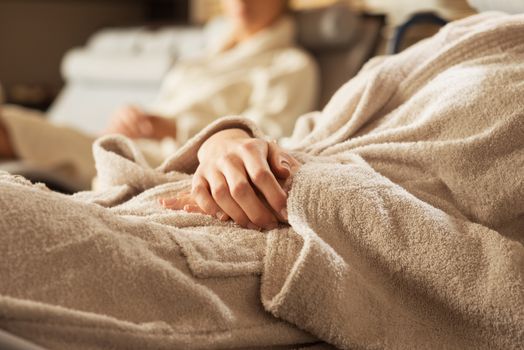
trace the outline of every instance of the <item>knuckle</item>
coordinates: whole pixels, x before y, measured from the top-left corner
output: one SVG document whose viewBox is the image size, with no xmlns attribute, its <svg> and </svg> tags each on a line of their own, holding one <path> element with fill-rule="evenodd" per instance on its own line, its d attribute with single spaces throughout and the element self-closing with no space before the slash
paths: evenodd
<svg viewBox="0 0 524 350">
<path fill-rule="evenodd" d="M 222 184 L 221 184 L 212 189 L 212 193 L 214 198 L 225 198 L 228 192 L 228 189 L 226 185 Z"/>
<path fill-rule="evenodd" d="M 232 190 L 232 194 L 233 198 L 241 198 L 245 197 L 248 193 L 250 189 L 250 184 L 246 181 L 240 181 L 233 186 Z"/>
<path fill-rule="evenodd" d="M 233 154 L 231 152 L 220 157 L 217 162 L 218 162 L 217 164 L 221 166 L 225 166 L 223 165 L 234 163 L 236 160 L 236 156 Z"/>
<path fill-rule="evenodd" d="M 258 149 L 260 146 L 260 140 L 256 139 L 248 139 L 250 140 L 246 140 L 241 146 L 243 150 L 250 152 L 258 150 Z"/>
<path fill-rule="evenodd" d="M 200 195 L 204 194 L 207 190 L 203 183 L 199 182 L 192 187 L 192 193 L 196 195 Z"/>
<path fill-rule="evenodd" d="M 271 178 L 272 175 L 268 170 L 264 169 L 259 169 L 254 172 L 252 180 L 256 183 L 258 184 L 263 183 L 267 181 Z"/>
<path fill-rule="evenodd" d="M 226 162 L 232 163 L 232 162 L 236 161 L 237 157 L 233 153 L 229 153 L 225 155 L 222 158 L 223 161 Z"/>
</svg>

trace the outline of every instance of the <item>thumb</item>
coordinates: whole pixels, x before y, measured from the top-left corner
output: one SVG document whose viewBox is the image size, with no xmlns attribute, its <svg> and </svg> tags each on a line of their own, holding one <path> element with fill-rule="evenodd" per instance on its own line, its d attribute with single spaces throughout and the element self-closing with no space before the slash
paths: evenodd
<svg viewBox="0 0 524 350">
<path fill-rule="evenodd" d="M 290 156 L 275 143 L 271 142 L 269 145 L 268 160 L 270 168 L 277 178 L 283 179 L 287 179 L 291 174 L 291 161 Z"/>
</svg>

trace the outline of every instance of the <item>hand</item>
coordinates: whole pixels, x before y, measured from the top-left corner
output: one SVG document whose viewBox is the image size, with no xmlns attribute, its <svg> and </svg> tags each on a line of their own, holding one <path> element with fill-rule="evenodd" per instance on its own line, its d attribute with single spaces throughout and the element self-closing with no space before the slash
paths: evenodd
<svg viewBox="0 0 524 350">
<path fill-rule="evenodd" d="M 183 210 L 190 213 L 195 213 L 206 214 L 197 204 L 194 198 L 192 197 L 191 192 L 183 192 L 179 194 L 174 198 L 162 198 L 159 200 L 160 204 L 166 208 L 174 210 Z"/>
<path fill-rule="evenodd" d="M 287 195 L 280 183 L 291 177 L 301 164 L 285 152 L 275 143 L 269 143 L 263 140 L 252 138 L 244 131 L 237 129 L 228 129 L 215 134 L 202 145 L 198 153 L 200 164 L 193 178 L 191 197 L 194 203 L 205 213 L 216 217 L 222 220 L 232 219 L 241 226 L 256 229 L 262 228 L 271 229 L 277 226 L 279 221 L 283 222 L 287 220 L 287 210 L 286 205 Z M 164 207 L 176 209 L 185 209 L 182 203 L 174 199 L 163 201 Z"/>
<path fill-rule="evenodd" d="M 109 125 L 104 132 L 104 134 L 116 133 L 124 135 L 131 138 L 145 138 L 161 140 L 166 137 L 176 137 L 176 125 L 174 121 L 164 118 L 147 114 L 138 108 L 133 106 L 125 106 L 115 112 L 110 121 Z"/>
<path fill-rule="evenodd" d="M 164 208 L 174 210 L 183 210 L 189 213 L 197 213 L 207 215 L 207 213 L 199 207 L 191 191 L 178 193 L 176 197 L 170 198 L 160 198 L 159 202 Z M 219 218 L 221 221 L 225 221 L 229 219 L 229 215 L 225 214 Z M 259 196 L 260 200 L 262 200 L 267 207 L 267 201 Z M 279 179 L 279 183 L 284 187 L 284 181 L 280 180 Z M 259 227 L 251 227 L 251 228 L 259 230 Z M 287 219 L 283 221 L 287 223 Z"/>
</svg>

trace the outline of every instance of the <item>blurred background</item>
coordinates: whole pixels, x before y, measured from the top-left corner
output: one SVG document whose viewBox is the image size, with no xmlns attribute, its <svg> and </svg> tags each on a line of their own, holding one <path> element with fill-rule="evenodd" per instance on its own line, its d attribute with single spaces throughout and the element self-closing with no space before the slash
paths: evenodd
<svg viewBox="0 0 524 350">
<path fill-rule="evenodd" d="M 103 79 L 94 71 L 89 71 L 89 67 L 94 65 L 86 55 L 82 56 L 79 51 L 71 52 L 72 48 L 78 48 L 116 52 L 119 46 L 121 57 L 127 49 L 129 58 L 141 51 L 149 51 L 151 57 L 156 55 L 157 62 L 165 66 L 174 63 L 181 54 L 189 55 L 198 50 L 198 35 L 189 36 L 186 42 L 176 43 L 186 47 L 177 49 L 178 53 L 165 40 L 170 35 L 174 38 L 181 35 L 175 31 L 166 34 L 165 28 L 198 28 L 211 18 L 220 14 L 221 9 L 219 0 L 1 0 L 0 5 L 0 82 L 3 86 L 4 98 L 8 102 L 42 110 L 46 110 L 52 104 L 66 83 L 81 79 L 94 81 Z M 292 8 L 299 13 L 342 5 L 347 6 L 353 14 L 383 17 L 378 38 L 373 35 L 369 36 L 370 41 L 380 41 L 371 45 L 372 53 L 366 53 L 366 57 L 387 52 L 396 28 L 409 20 L 412 15 L 419 13 L 433 13 L 446 21 L 467 16 L 475 11 L 462 0 L 350 0 L 346 1 L 320 0 L 293 0 Z M 332 30 L 352 31 L 356 33 L 334 33 L 342 37 L 367 30 L 357 26 L 358 17 L 332 15 Z M 419 24 L 405 39 L 402 45 L 407 46 L 435 32 L 441 24 L 437 21 L 429 20 Z M 140 28 L 144 43 L 138 44 L 137 32 Z M 170 56 L 168 63 L 159 58 L 161 53 Z M 168 67 L 164 67 L 162 72 L 154 71 L 149 74 L 162 75 Z M 108 61 L 97 64 L 112 65 L 109 54 Z M 359 69 L 362 62 L 355 62 L 355 69 Z M 356 23 L 337 23 L 337 21 L 352 21 Z M 150 95 L 145 95 L 142 100 L 149 99 Z M 376 30 L 372 25 L 368 30 Z M 144 82 L 154 85 L 154 81 Z M 326 94 L 332 93 L 332 87 Z"/>
<path fill-rule="evenodd" d="M 312 110 L 322 109 L 337 90 L 357 73 L 367 61 L 376 56 L 399 53 L 419 41 L 431 36 L 449 22 L 494 8 L 511 13 L 518 13 L 523 0 L 0 0 L 0 169 L 45 183 L 51 188 L 68 193 L 90 188 L 96 173 L 92 157 L 92 142 L 101 135 L 118 133 L 134 139 L 151 166 L 156 166 L 193 135 L 214 120 L 224 115 L 240 115 L 254 121 L 272 138 L 282 140 L 291 134 L 296 118 Z"/>
<path fill-rule="evenodd" d="M 190 22 L 189 1 L 183 0 L 168 1 L 163 0 L 1 0 L 0 8 L 0 81 L 3 85 L 7 101 L 40 108 L 47 107 L 63 85 L 64 80 L 60 73 L 60 64 L 64 55 L 68 50 L 85 44 L 90 36 L 102 28 L 109 28 L 156 24 L 186 24 Z"/>
</svg>

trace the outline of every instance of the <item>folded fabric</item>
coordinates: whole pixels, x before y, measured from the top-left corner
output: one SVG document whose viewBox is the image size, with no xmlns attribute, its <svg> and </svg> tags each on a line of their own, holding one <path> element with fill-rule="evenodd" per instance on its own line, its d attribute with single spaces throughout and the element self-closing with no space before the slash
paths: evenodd
<svg viewBox="0 0 524 350">
<path fill-rule="evenodd" d="M 168 53 L 140 53 L 134 54 L 114 52 L 99 52 L 82 49 L 75 49 L 68 52 L 63 61 L 61 70 L 64 77 L 72 81 L 117 83 L 122 83 L 139 82 L 153 84 L 159 84 L 171 68 L 176 60 L 176 56 Z"/>
</svg>

